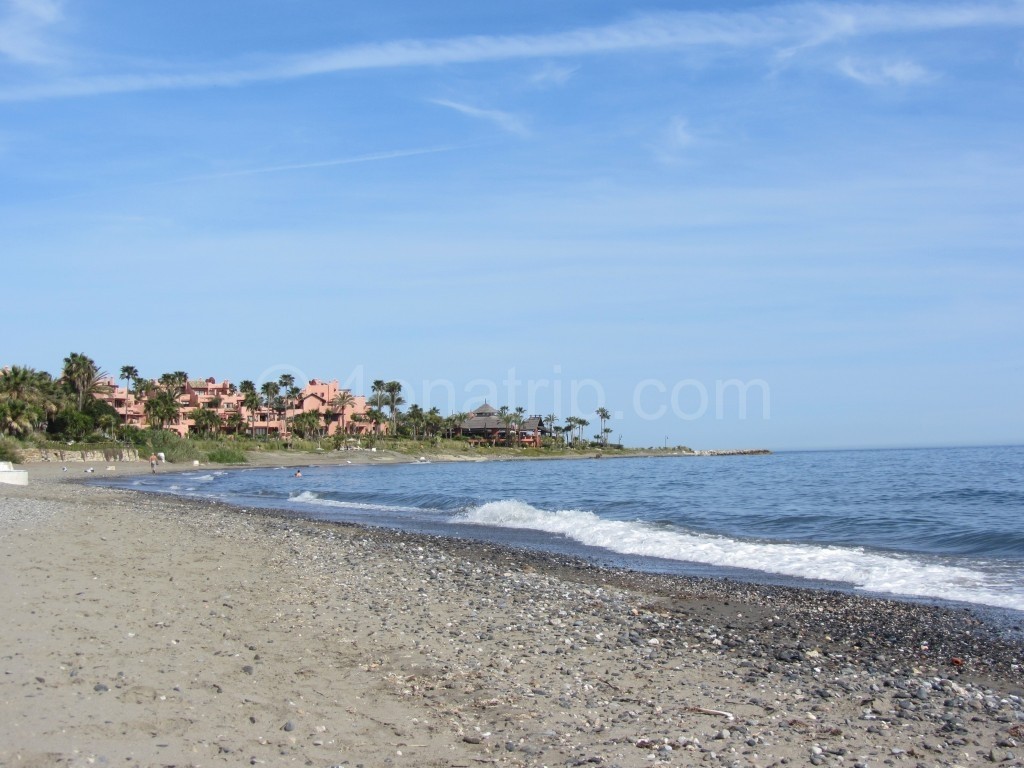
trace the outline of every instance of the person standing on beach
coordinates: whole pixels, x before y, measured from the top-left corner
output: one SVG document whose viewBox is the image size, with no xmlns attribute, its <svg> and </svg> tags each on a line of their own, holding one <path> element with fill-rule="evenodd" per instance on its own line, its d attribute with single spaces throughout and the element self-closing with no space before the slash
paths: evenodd
<svg viewBox="0 0 1024 768">
<path fill-rule="evenodd" d="M 149 458 L 152 473 L 156 473 L 157 458 L 156 454 L 152 454 Z"/>
</svg>

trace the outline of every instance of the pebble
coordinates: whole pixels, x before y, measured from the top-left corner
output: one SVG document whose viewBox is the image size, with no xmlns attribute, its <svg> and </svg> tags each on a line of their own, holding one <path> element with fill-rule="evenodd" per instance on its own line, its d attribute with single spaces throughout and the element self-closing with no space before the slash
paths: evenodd
<svg viewBox="0 0 1024 768">
<path fill-rule="evenodd" d="M 650 759 L 656 764 L 753 765 L 843 764 L 858 766 L 901 764 L 953 765 L 964 751 L 996 763 L 1014 763 L 1021 753 L 1010 729 L 1024 722 L 1022 646 L 966 611 L 819 591 L 603 569 L 571 557 L 514 552 L 495 545 L 317 523 L 189 504 L 186 509 L 204 509 L 204 515 L 180 515 L 180 523 L 221 538 L 280 537 L 279 560 L 267 566 L 302 574 L 304 593 L 289 621 L 302 631 L 315 621 L 330 621 L 345 643 L 358 641 L 366 672 L 390 683 L 396 696 L 420 706 L 456 741 L 485 747 L 474 752 L 518 764 L 634 766 Z M 0 513 L 0 525 L 49 514 L 48 503 L 17 499 Z M 347 626 L 345 606 L 356 603 L 369 608 L 369 625 Z M 239 639 L 237 648 L 262 649 L 269 666 L 273 654 L 259 637 Z M 167 502 L 155 498 L 139 507 L 165 511 Z M 375 658 L 376 649 L 396 649 L 392 658 Z M 224 622 L 225 607 L 217 603 L 216 621 Z M 280 729 L 291 733 L 297 726 L 290 719 Z M 240 671 L 254 676 L 254 665 L 245 664 Z M 233 591 L 232 606 L 245 600 Z"/>
</svg>

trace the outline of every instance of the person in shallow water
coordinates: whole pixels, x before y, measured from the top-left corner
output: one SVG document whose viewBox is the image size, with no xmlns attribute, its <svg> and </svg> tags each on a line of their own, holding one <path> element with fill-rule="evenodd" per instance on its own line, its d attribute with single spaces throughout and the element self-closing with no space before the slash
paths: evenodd
<svg viewBox="0 0 1024 768">
<path fill-rule="evenodd" d="M 301 470 L 296 470 L 296 471 L 293 476 L 297 478 L 301 478 L 302 476 Z"/>
</svg>

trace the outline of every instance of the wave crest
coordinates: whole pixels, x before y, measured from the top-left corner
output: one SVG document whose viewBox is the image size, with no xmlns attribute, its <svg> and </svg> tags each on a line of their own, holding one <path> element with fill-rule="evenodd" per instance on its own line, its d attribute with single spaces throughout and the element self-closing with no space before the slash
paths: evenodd
<svg viewBox="0 0 1024 768">
<path fill-rule="evenodd" d="M 585 545 L 623 554 L 759 571 L 800 578 L 841 582 L 868 592 L 963 601 L 1024 611 L 1024 597 L 1014 589 L 1019 578 L 1009 574 L 997 581 L 993 574 L 922 558 L 866 551 L 862 548 L 752 541 L 653 526 L 648 523 L 607 520 L 585 510 L 546 511 L 517 500 L 500 500 L 469 508 L 454 518 L 453 522 L 517 529 L 530 529 L 564 536 Z"/>
</svg>

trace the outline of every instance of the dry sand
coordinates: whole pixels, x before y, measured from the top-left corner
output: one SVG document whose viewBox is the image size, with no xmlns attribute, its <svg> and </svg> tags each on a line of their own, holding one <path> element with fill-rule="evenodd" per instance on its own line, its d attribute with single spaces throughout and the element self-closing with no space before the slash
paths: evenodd
<svg viewBox="0 0 1024 768">
<path fill-rule="evenodd" d="M 213 765 L 408 766 L 897 765 L 1023 764 L 1024 716 L 1020 646 L 991 634 L 971 613 L 827 593 L 607 571 L 564 559 L 510 551 L 486 545 L 314 522 L 183 500 L 82 486 L 82 464 L 65 474 L 58 465 L 30 465 L 29 487 L 0 486 L 0 573 L 4 608 L 0 629 L 0 766 L 204 766 Z M 149 472 L 148 464 L 118 466 L 117 472 Z M 397 461 L 385 455 L 338 460 Z"/>
</svg>

